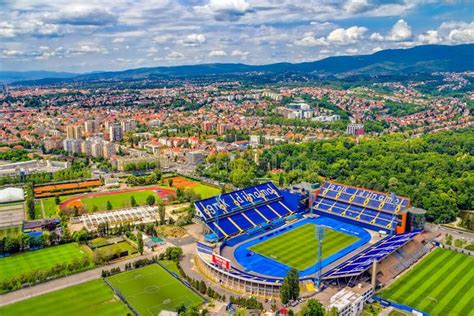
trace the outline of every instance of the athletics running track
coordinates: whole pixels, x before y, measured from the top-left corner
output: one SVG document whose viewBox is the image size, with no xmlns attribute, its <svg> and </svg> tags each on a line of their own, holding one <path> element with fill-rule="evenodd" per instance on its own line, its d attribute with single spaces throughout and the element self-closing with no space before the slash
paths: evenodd
<svg viewBox="0 0 474 316">
<path fill-rule="evenodd" d="M 359 238 L 356 242 L 328 257 L 321 261 L 322 268 L 334 262 L 367 243 L 371 240 L 371 235 L 363 228 L 345 223 L 326 217 L 318 217 L 316 218 L 307 218 L 295 223 L 277 230 L 268 233 L 259 237 L 240 244 L 236 249 L 234 253 L 234 258 L 241 266 L 245 268 L 245 272 L 249 273 L 254 272 L 267 276 L 284 278 L 291 267 L 272 259 L 256 253 L 252 253 L 249 249 L 254 245 L 285 233 L 303 225 L 309 223 L 332 229 L 337 231 L 355 236 Z M 316 262 L 314 265 L 305 270 L 299 272 L 300 277 L 303 277 L 315 274 L 319 265 Z M 307 237 L 312 241 L 312 236 Z"/>
</svg>

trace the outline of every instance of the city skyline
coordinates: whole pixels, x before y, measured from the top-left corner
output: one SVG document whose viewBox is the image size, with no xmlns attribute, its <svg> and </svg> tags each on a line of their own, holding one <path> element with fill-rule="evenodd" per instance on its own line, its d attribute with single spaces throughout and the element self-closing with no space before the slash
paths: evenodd
<svg viewBox="0 0 474 316">
<path fill-rule="evenodd" d="M 82 2 L 40 1 L 4 1 L 0 3 L 0 40 L 0 70 L 13 70 L 17 71 L 42 70 L 81 72 L 116 70 L 144 67 L 223 62 L 254 64 L 266 64 L 285 61 L 290 62 L 312 61 L 331 56 L 369 54 L 383 49 L 404 48 L 426 44 L 456 44 L 474 42 L 474 24 L 466 1 L 376 1 L 360 0 L 338 1 L 312 1 L 301 3 L 292 3 L 288 1 L 249 1 L 245 0 L 205 1 L 193 0 L 176 2 L 168 1 L 115 1 L 106 5 L 97 1 Z"/>
</svg>

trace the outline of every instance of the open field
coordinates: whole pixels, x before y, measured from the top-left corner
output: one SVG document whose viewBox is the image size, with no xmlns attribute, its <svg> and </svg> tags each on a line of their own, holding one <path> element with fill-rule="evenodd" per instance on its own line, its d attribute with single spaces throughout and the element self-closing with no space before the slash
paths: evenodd
<svg viewBox="0 0 474 316">
<path fill-rule="evenodd" d="M 168 186 L 168 180 L 172 179 L 172 186 L 175 188 L 188 189 L 192 189 L 196 193 L 200 194 L 202 199 L 208 198 L 219 194 L 221 191 L 219 188 L 201 183 L 190 179 L 179 176 L 175 176 L 177 177 L 167 178 L 163 179 L 163 183 Z"/>
<path fill-rule="evenodd" d="M 410 306 L 433 315 L 457 315 L 470 316 L 474 315 L 474 301 L 473 297 L 474 293 L 474 258 L 469 256 L 452 251 L 439 248 L 431 253 L 413 268 L 397 280 L 379 295 L 386 299 Z"/>
<path fill-rule="evenodd" d="M 56 316 L 66 315 L 70 316 L 97 315 L 105 316 L 126 315 L 131 312 L 126 305 L 117 298 L 109 287 L 101 280 L 94 280 L 35 297 L 10 305 L 5 306 L 0 308 L 0 315 L 8 316 L 11 315 L 45 315 Z"/>
<path fill-rule="evenodd" d="M 315 235 L 316 226 L 312 224 L 306 224 L 304 225 L 251 247 L 250 250 L 294 268 L 300 271 L 307 269 L 316 263 L 317 253 L 317 247 Z M 322 245 L 322 259 L 326 258 L 357 241 L 359 238 L 330 229 L 324 229 L 324 237 Z"/>
<path fill-rule="evenodd" d="M 164 188 L 159 186 L 150 186 L 148 187 L 144 187 L 131 189 L 97 193 L 93 193 L 82 195 L 77 195 L 62 201 L 60 205 L 60 209 L 71 208 L 75 206 L 84 207 L 87 212 L 93 212 L 96 206 L 98 212 L 99 211 L 107 210 L 107 201 L 110 201 L 112 205 L 112 209 L 119 209 L 131 207 L 131 201 L 130 203 L 131 196 L 134 196 L 138 205 L 146 205 L 146 198 L 150 195 L 154 195 L 157 200 L 165 198 L 167 195 L 176 193 L 173 189 Z"/>
<path fill-rule="evenodd" d="M 104 255 L 111 254 L 117 254 L 125 252 L 128 252 L 128 255 L 137 254 L 138 250 L 126 241 L 125 241 L 114 244 L 112 244 L 100 247 L 95 249 L 95 251 Z"/>
<path fill-rule="evenodd" d="M 110 284 L 123 295 L 130 305 L 141 315 L 157 315 L 162 309 L 175 311 L 179 306 L 184 304 L 188 307 L 197 306 L 203 303 L 202 298 L 184 285 L 161 267 L 158 265 L 154 264 L 143 268 L 127 271 L 107 278 Z"/>
<path fill-rule="evenodd" d="M 81 246 L 76 243 L 68 244 L 50 247 L 34 251 L 15 254 L 11 256 L 3 258 L 0 258 L 0 281 L 1 281 L 30 272 L 33 270 L 47 270 L 59 263 L 70 263 L 76 258 L 81 259 L 87 256 L 86 252 L 82 248 Z"/>
</svg>

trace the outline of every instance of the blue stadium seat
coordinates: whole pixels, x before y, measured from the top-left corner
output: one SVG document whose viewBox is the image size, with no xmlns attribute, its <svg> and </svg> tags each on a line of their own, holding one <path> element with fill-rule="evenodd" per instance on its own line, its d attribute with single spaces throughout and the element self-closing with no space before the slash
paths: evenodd
<svg viewBox="0 0 474 316">
<path fill-rule="evenodd" d="M 280 216 L 287 216 L 289 213 L 287 209 L 283 207 L 280 203 L 276 202 L 273 202 L 269 204 Z"/>
<path fill-rule="evenodd" d="M 238 214 L 233 214 L 231 217 L 239 226 L 241 228 L 244 230 L 246 230 L 252 227 L 254 227 L 254 225 L 247 220 L 241 213 L 236 213 Z"/>
<path fill-rule="evenodd" d="M 267 219 L 270 221 L 271 220 L 278 218 L 278 215 L 276 214 L 265 205 L 263 205 L 256 208 L 256 209 L 260 211 L 265 217 Z"/>
<path fill-rule="evenodd" d="M 245 211 L 244 214 L 245 214 L 257 225 L 261 224 L 266 222 L 266 220 L 259 215 L 254 209 L 250 209 L 252 210 Z"/>
</svg>

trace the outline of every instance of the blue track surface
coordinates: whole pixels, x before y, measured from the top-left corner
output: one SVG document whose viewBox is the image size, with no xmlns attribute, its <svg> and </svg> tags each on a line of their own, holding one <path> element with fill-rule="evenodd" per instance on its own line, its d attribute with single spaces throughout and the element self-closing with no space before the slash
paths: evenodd
<svg viewBox="0 0 474 316">
<path fill-rule="evenodd" d="M 234 253 L 235 260 L 243 267 L 245 272 L 254 272 L 268 276 L 277 277 L 285 277 L 291 267 L 256 253 L 250 255 L 252 252 L 248 249 L 256 244 L 260 243 L 308 223 L 316 224 L 331 229 L 358 237 L 359 240 L 329 257 L 322 260 L 322 267 L 324 267 L 362 246 L 370 241 L 371 236 L 365 229 L 329 218 L 325 217 L 319 217 L 317 218 L 307 218 L 288 226 L 283 227 L 275 231 L 270 232 L 250 241 L 244 243 L 237 247 Z M 307 269 L 299 272 L 300 277 L 312 275 L 316 273 L 318 266 L 319 265 L 315 264 Z M 308 236 L 312 241 L 314 236 Z"/>
</svg>

